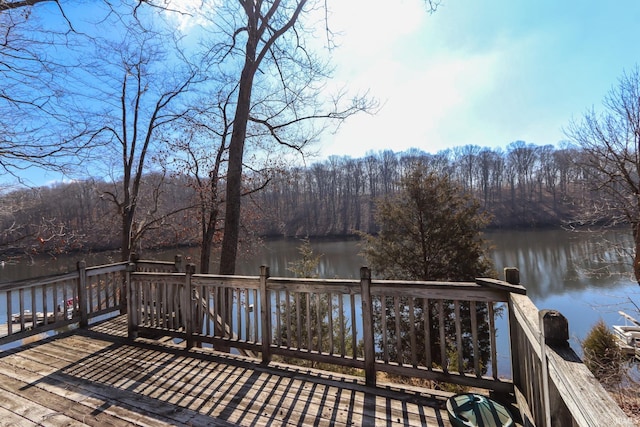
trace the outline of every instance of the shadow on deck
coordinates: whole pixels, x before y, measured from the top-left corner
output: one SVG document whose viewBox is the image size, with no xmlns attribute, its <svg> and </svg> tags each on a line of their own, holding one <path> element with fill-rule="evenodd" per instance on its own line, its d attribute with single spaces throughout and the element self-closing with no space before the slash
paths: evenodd
<svg viewBox="0 0 640 427">
<path fill-rule="evenodd" d="M 369 268 L 360 269 L 360 279 L 302 279 L 270 277 L 268 267 L 262 265 L 259 276 L 227 276 L 195 274 L 195 265 L 176 262 L 141 261 L 90 267 L 79 261 L 77 271 L 0 284 L 0 300 L 6 301 L 5 313 L 0 313 L 0 346 L 24 345 L 18 349 L 0 353 L 0 425 L 368 425 L 450 425 L 443 406 L 449 395 L 430 390 L 380 383 L 381 376 L 402 376 L 459 385 L 491 393 L 500 403 L 515 402 L 510 414 L 523 424 L 540 426 L 630 426 L 634 425 L 570 347 L 567 319 L 555 310 L 538 310 L 521 286 L 517 269 L 505 268 L 505 281 L 477 277 L 473 282 L 427 282 L 372 280 Z M 278 357 L 290 357 L 362 370 L 364 379 L 271 362 Z M 511 378 L 500 377 L 497 321 L 505 309 Z M 259 360 L 199 349 L 199 343 L 217 348 L 231 347 L 250 355 L 261 355 Z M 134 339 L 141 336 L 183 339 L 181 348 L 171 341 Z M 90 326 L 91 322 L 125 310 L 130 314 Z M 62 314 L 42 317 L 42 324 L 30 324 L 34 312 Z"/>
<path fill-rule="evenodd" d="M 361 425 L 450 426 L 444 405 L 447 394 L 418 388 L 380 384 L 375 387 L 366 386 L 362 378 L 275 363 L 265 366 L 252 359 L 197 349 L 185 350 L 168 343 L 152 344 L 142 339 L 131 341 L 126 338 L 127 330 L 126 317 L 120 316 L 110 320 L 0 354 L 0 418 L 3 424 L 38 425 L 192 425 L 226 426 L 299 425 Z"/>
</svg>

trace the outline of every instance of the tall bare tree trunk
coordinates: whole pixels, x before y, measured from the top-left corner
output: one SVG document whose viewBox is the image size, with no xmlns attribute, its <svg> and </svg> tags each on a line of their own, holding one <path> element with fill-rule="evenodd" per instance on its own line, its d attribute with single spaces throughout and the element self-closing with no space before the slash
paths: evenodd
<svg viewBox="0 0 640 427">
<path fill-rule="evenodd" d="M 218 215 L 218 209 L 212 209 L 209 216 L 207 223 L 203 223 L 203 229 L 200 256 L 200 272 L 207 275 L 210 271 L 210 266 L 211 254 L 213 247 L 213 243 Z M 217 202 L 214 198 L 212 203 Z"/>
<path fill-rule="evenodd" d="M 233 124 L 233 130 L 229 146 L 224 229 L 224 235 L 221 250 L 220 266 L 219 270 L 220 274 L 235 274 L 237 250 L 240 226 L 243 157 L 247 126 L 250 116 L 251 101 L 254 77 L 261 62 L 269 53 L 271 48 L 279 38 L 293 27 L 308 0 L 297 0 L 289 18 L 277 29 L 272 26 L 272 21 L 281 7 L 285 7 L 280 0 L 273 1 L 262 14 L 263 0 L 253 2 L 241 2 L 247 17 L 247 24 L 243 29 L 247 34 L 244 63 L 239 83 L 237 104 Z"/>
<path fill-rule="evenodd" d="M 255 71 L 255 59 L 257 40 L 250 29 L 250 36 L 247 42 L 244 68 L 241 75 L 237 104 L 234 121 L 234 125 L 230 142 L 226 188 L 226 203 L 224 227 L 224 233 L 221 250 L 219 273 L 229 275 L 235 274 L 240 225 L 242 178 L 242 168 L 245 138 L 249 115 L 253 82 Z"/>
</svg>

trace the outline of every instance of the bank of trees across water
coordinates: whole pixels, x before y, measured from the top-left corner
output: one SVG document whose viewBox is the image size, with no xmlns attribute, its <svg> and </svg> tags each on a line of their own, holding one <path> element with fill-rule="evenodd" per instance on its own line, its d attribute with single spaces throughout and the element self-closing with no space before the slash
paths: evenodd
<svg viewBox="0 0 640 427">
<path fill-rule="evenodd" d="M 518 141 L 501 150 L 469 145 L 433 154 L 416 149 L 400 153 L 389 151 L 371 153 L 364 158 L 334 157 L 304 167 L 298 166 L 270 171 L 269 176 L 258 178 L 269 183 L 260 191 L 251 192 L 244 197 L 242 219 L 245 236 L 345 236 L 360 232 L 375 233 L 374 213 L 376 199 L 397 193 L 401 177 L 418 161 L 427 163 L 430 169 L 453 178 L 464 190 L 472 193 L 492 216 L 490 227 L 514 228 L 589 222 L 597 219 L 586 215 L 587 207 L 602 202 L 603 195 L 591 189 L 578 159 L 585 155 L 580 149 L 568 147 L 540 146 Z M 3 252 L 20 253 L 117 248 L 120 243 L 119 215 L 105 195 L 117 188 L 118 183 L 93 178 L 85 180 L 11 192 L 1 195 L 0 248 Z M 199 243 L 198 186 L 187 176 L 155 173 L 144 176 L 139 204 L 141 209 L 132 232 L 139 233 L 138 247 L 155 247 Z M 246 176 L 247 181 L 259 177 Z"/>
</svg>

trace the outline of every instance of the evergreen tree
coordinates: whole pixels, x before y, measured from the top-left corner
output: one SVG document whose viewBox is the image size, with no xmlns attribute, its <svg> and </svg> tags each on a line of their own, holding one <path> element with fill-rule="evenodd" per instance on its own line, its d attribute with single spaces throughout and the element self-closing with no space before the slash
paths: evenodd
<svg viewBox="0 0 640 427">
<path fill-rule="evenodd" d="M 364 253 L 374 273 L 385 279 L 434 281 L 471 281 L 476 278 L 494 275 L 491 261 L 487 255 L 481 232 L 488 222 L 488 216 L 481 211 L 480 204 L 448 177 L 429 170 L 425 163 L 417 162 L 401 180 L 399 192 L 378 201 L 375 218 L 379 229 L 378 235 L 365 235 Z M 380 355 L 402 363 L 411 363 L 410 345 L 399 346 L 407 350 L 407 354 L 397 354 L 397 340 L 407 343 L 411 340 L 409 321 L 414 324 L 416 336 L 419 341 L 424 341 L 424 315 L 429 316 L 431 359 L 433 364 L 449 370 L 457 370 L 456 366 L 447 366 L 447 361 L 441 358 L 441 347 L 445 347 L 447 355 L 453 353 L 455 348 L 455 302 L 431 300 L 426 302 L 419 298 L 410 299 L 403 296 L 398 304 L 391 298 L 374 299 L 375 324 L 377 345 Z M 485 320 L 489 312 L 487 303 L 476 302 L 474 313 L 469 302 L 461 302 L 458 311 L 462 320 L 463 338 L 463 366 L 472 367 L 476 357 L 480 357 L 480 365 L 486 368 L 490 352 L 490 334 Z M 479 328 L 479 354 L 474 354 L 471 339 L 471 316 L 477 316 Z M 440 309 L 444 314 L 445 342 L 440 342 Z M 394 327 L 399 318 L 400 332 Z M 426 364 L 427 356 L 423 354 L 422 364 Z M 419 342 L 417 348 L 424 348 L 424 342 Z"/>
<path fill-rule="evenodd" d="M 587 367 L 601 383 L 609 386 L 618 384 L 622 381 L 624 370 L 624 356 L 618 344 L 616 336 L 601 318 L 590 330 L 585 339 L 581 344 L 584 355 L 584 362 Z"/>
<path fill-rule="evenodd" d="M 378 201 L 375 217 L 379 230 L 378 235 L 365 235 L 364 254 L 375 274 L 387 279 L 464 281 L 493 274 L 492 262 L 487 255 L 485 242 L 480 231 L 488 224 L 489 218 L 481 209 L 479 202 L 466 193 L 448 177 L 431 172 L 423 163 L 417 163 L 400 182 L 400 191 Z"/>
<path fill-rule="evenodd" d="M 302 240 L 302 244 L 297 248 L 301 258 L 294 261 L 289 262 L 290 265 L 287 269 L 295 274 L 296 277 L 303 278 L 318 278 L 318 273 L 317 273 L 320 261 L 323 255 L 315 255 L 308 236 Z"/>
</svg>

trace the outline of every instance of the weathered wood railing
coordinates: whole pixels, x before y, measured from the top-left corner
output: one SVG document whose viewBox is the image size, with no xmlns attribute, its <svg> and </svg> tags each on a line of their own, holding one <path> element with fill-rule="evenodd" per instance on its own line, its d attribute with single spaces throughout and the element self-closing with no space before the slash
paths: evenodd
<svg viewBox="0 0 640 427">
<path fill-rule="evenodd" d="M 375 385 L 378 372 L 415 377 L 482 388 L 499 392 L 513 393 L 526 426 L 633 426 L 631 422 L 568 346 L 568 331 L 561 344 L 548 338 L 557 328 L 557 321 L 540 327 L 549 316 L 542 316 L 520 286 L 516 269 L 509 270 L 510 281 L 481 279 L 468 283 L 412 282 L 371 280 L 368 269 L 361 270 L 361 280 L 270 278 L 268 268 L 262 267 L 260 276 L 244 277 L 194 274 L 194 267 L 187 267 L 185 273 L 137 273 L 129 272 L 130 334 L 168 335 L 185 339 L 188 346 L 206 343 L 222 348 L 234 348 L 260 355 L 267 364 L 274 355 L 363 369 L 368 385 Z M 507 310 L 513 381 L 498 376 L 499 370 L 496 343 L 496 320 L 502 310 Z"/>
<path fill-rule="evenodd" d="M 562 314 L 553 310 L 538 310 L 531 300 L 523 295 L 511 294 L 509 305 L 509 320 L 511 340 L 512 370 L 515 396 L 525 425 L 532 425 L 544 427 L 557 426 L 630 426 L 635 425 L 624 413 L 608 393 L 596 379 L 569 345 L 568 323 Z M 518 279 L 517 271 L 512 276 L 511 281 L 517 283 Z"/>
<path fill-rule="evenodd" d="M 126 262 L 90 267 L 82 261 L 77 263 L 77 270 L 68 273 L 4 283 L 0 283 L 0 300 L 5 301 L 5 311 L 0 313 L 0 345 L 18 341 L 34 336 L 65 328 L 73 324 L 85 327 L 92 319 L 112 313 L 125 311 L 123 304 L 126 286 L 126 273 L 130 264 Z M 177 255 L 175 262 L 141 261 L 135 264 L 137 271 L 184 271 L 181 257 Z"/>
<path fill-rule="evenodd" d="M 260 276 L 248 277 L 194 274 L 191 267 L 184 273 L 152 273 L 134 272 L 130 271 L 129 311 L 130 315 L 129 330 L 132 336 L 161 334 L 185 339 L 189 346 L 199 343 L 209 343 L 216 347 L 231 347 L 260 354 L 265 363 L 274 355 L 363 369 L 368 383 L 375 384 L 377 372 L 424 378 L 506 392 L 513 391 L 512 382 L 499 377 L 496 337 L 496 306 L 508 303 L 510 292 L 525 292 L 522 287 L 488 279 L 480 279 L 474 283 L 412 282 L 371 280 L 368 269 L 363 269 L 361 280 L 332 280 L 277 278 L 269 277 L 267 268 L 263 267 Z"/>
<path fill-rule="evenodd" d="M 91 319 L 120 309 L 120 297 L 123 288 L 127 263 L 122 263 L 88 268 L 83 262 L 79 262 L 76 271 L 59 275 L 24 280 L 0 285 L 0 297 L 6 300 L 6 309 L 0 316 L 0 345 L 50 331 L 63 328 L 76 322 L 83 326 Z"/>
<path fill-rule="evenodd" d="M 23 340 L 33 335 L 64 329 L 72 324 L 86 325 L 97 316 L 125 311 L 124 302 L 128 304 L 130 335 L 174 336 L 186 340 L 188 347 L 208 342 L 215 348 L 236 348 L 247 354 L 259 355 L 267 363 L 275 355 L 363 369 L 368 385 L 375 385 L 377 372 L 416 377 L 510 393 L 514 395 L 526 426 L 634 426 L 569 347 L 566 319 L 557 312 L 539 311 L 524 292 L 515 269 L 508 270 L 507 281 L 481 279 L 468 283 L 411 282 L 371 280 L 368 269 L 361 270 L 361 280 L 335 280 L 271 278 L 267 267 L 262 267 L 260 277 L 197 275 L 192 265 L 184 265 L 179 256 L 174 263 L 145 261 L 88 267 L 79 262 L 77 271 L 60 275 L 0 284 L 0 297 L 6 300 L 6 311 L 0 314 L 0 344 Z M 496 322 L 501 310 L 507 310 L 511 358 L 512 380 L 500 378 L 496 342 Z"/>
</svg>

